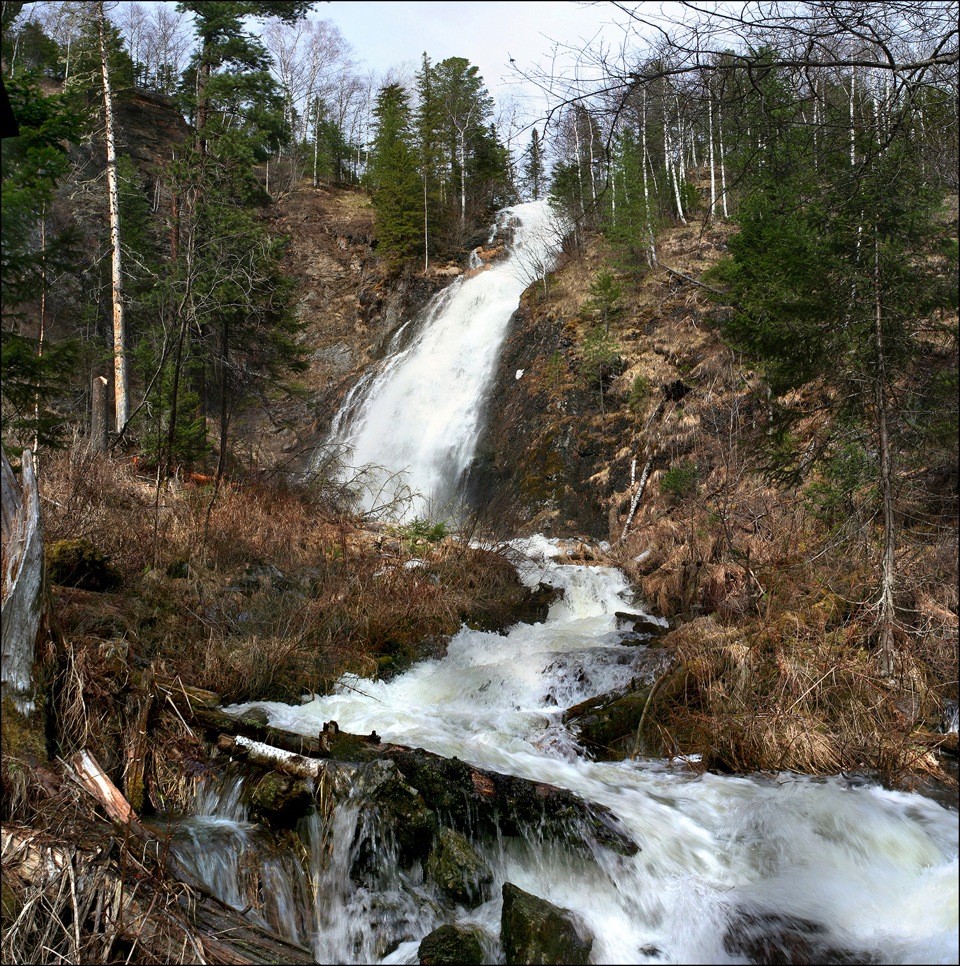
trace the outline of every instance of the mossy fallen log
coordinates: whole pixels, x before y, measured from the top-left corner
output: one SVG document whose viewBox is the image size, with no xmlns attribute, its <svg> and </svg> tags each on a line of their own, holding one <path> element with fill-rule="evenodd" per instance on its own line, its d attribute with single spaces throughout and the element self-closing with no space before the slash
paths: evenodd
<svg viewBox="0 0 960 966">
<path fill-rule="evenodd" d="M 316 738 L 301 736 L 262 724 L 249 715 L 233 716 L 219 709 L 196 707 L 183 710 L 191 721 L 207 730 L 226 749 L 230 739 L 247 738 L 294 754 L 303 761 L 266 752 L 258 763 L 268 767 L 294 768 L 301 777 L 321 777 L 325 760 L 357 765 L 380 760 L 392 760 L 402 780 L 414 788 L 442 822 L 466 834 L 499 832 L 515 836 L 531 830 L 584 847 L 585 835 L 623 854 L 635 854 L 639 848 L 613 813 L 602 806 L 586 802 L 572 792 L 549 784 L 477 768 L 456 758 L 449 759 L 421 749 L 382 742 L 375 732 L 367 737 L 340 731 L 335 722 L 328 722 Z M 250 743 L 240 742 L 244 756 L 249 757 Z"/>
</svg>

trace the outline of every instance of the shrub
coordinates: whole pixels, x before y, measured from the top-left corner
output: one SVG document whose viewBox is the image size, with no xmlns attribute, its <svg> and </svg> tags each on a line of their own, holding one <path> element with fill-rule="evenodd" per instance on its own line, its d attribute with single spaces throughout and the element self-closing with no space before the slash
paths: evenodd
<svg viewBox="0 0 960 966">
<path fill-rule="evenodd" d="M 650 382 L 648 378 L 642 375 L 637 375 L 634 379 L 628 397 L 628 407 L 632 412 L 637 413 L 649 396 L 650 388 Z"/>
<path fill-rule="evenodd" d="M 660 490 L 670 499 L 675 502 L 696 494 L 699 489 L 699 470 L 696 465 L 689 460 L 685 460 L 667 471 L 660 480 Z"/>
</svg>

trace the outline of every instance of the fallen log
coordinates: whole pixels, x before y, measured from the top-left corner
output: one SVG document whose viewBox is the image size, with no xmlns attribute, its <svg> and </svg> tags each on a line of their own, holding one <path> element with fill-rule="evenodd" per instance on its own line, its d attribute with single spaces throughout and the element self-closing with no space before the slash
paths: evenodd
<svg viewBox="0 0 960 966">
<path fill-rule="evenodd" d="M 455 758 L 449 759 L 425 750 L 381 742 L 377 735 L 359 736 L 340 731 L 334 722 L 329 722 L 315 739 L 257 723 L 248 716 L 232 716 L 218 709 L 196 708 L 190 713 L 195 723 L 215 733 L 221 748 L 253 761 L 252 750 L 263 767 L 294 769 L 303 777 L 319 777 L 326 773 L 325 760 L 347 763 L 358 769 L 362 763 L 392 760 L 401 779 L 419 793 L 427 807 L 449 826 L 468 834 L 479 832 L 516 835 L 533 830 L 581 846 L 585 835 L 623 854 L 634 854 L 640 849 L 610 809 L 586 802 L 572 792 L 552 785 L 481 769 Z M 279 749 L 293 754 L 287 758 L 277 753 Z M 269 752 L 252 742 L 274 747 Z M 316 765 L 306 763 L 319 758 Z"/>
</svg>

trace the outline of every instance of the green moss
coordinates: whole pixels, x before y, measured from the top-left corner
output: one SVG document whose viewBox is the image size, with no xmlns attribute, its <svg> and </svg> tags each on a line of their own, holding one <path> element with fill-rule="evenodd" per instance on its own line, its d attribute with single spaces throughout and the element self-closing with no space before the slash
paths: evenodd
<svg viewBox="0 0 960 966">
<path fill-rule="evenodd" d="M 53 542 L 48 546 L 46 554 L 47 575 L 51 583 L 93 591 L 106 591 L 114 589 L 121 581 L 120 574 L 110 562 L 110 558 L 85 538 Z"/>
<path fill-rule="evenodd" d="M 3 726 L 0 730 L 0 747 L 4 756 L 22 760 L 42 762 L 47 761 L 44 718 L 41 708 L 43 700 L 38 700 L 36 709 L 27 716 L 18 710 L 10 697 L 5 696 L 2 701 L 2 716 Z"/>
</svg>

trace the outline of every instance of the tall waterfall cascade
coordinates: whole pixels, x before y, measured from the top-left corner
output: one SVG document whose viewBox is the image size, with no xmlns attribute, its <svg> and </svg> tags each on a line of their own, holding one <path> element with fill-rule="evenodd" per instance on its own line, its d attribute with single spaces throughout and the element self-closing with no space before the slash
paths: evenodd
<svg viewBox="0 0 960 966">
<path fill-rule="evenodd" d="M 516 625 L 503 634 L 461 628 L 442 657 L 422 661 L 389 681 L 347 676 L 326 696 L 304 695 L 301 705 L 261 702 L 225 709 L 239 714 L 257 708 L 272 726 L 315 737 L 332 720 L 344 731 L 426 751 L 481 769 L 563 790 L 616 819 L 634 851 L 617 849 L 584 821 L 559 840 L 537 827 L 503 824 L 494 834 L 470 826 L 464 835 L 489 874 L 485 893 L 472 903 L 444 893 L 426 860 L 402 861 L 395 836 L 369 801 L 378 778 L 372 762 L 315 791 L 317 808 L 296 826 L 297 848 L 283 855 L 257 846 L 258 827 L 245 809 L 235 775 L 199 791 L 195 814 L 179 822 L 174 849 L 215 892 L 262 923 L 311 949 L 319 963 L 418 963 L 421 940 L 443 924 L 473 930 L 486 963 L 505 962 L 500 930 L 507 882 L 566 911 L 592 941 L 589 963 L 958 963 L 958 826 L 956 813 L 924 796 L 888 790 L 864 779 L 773 774 L 734 777 L 699 772 L 689 761 L 646 758 L 604 763 L 586 758 L 563 713 L 580 702 L 637 681 L 651 683 L 662 673 L 662 654 L 630 638 L 616 614 L 642 612 L 623 573 L 615 568 L 564 563 L 561 542 L 537 536 L 510 544 L 522 578 L 531 589 L 547 584 L 561 591 L 541 623 Z M 402 497 L 405 486 L 420 495 L 403 512 L 419 516 L 452 500 L 469 461 L 500 344 L 522 291 L 550 264 L 554 231 L 547 206 L 533 203 L 505 211 L 500 222 L 515 226 L 508 257 L 445 289 L 410 330 L 399 334 L 388 360 L 344 403 L 333 434 L 353 449 L 353 465 L 377 465 L 368 510 Z M 260 883 L 261 907 L 250 909 L 251 883 Z"/>
<path fill-rule="evenodd" d="M 436 296 L 418 318 L 401 327 L 382 367 L 355 387 L 334 419 L 329 445 L 346 450 L 351 475 L 362 471 L 365 510 L 401 518 L 454 516 L 460 482 L 473 456 L 486 398 L 491 387 L 499 351 L 523 291 L 552 268 L 562 234 L 555 215 L 544 200 L 517 205 L 500 213 L 490 241 L 508 237 L 504 257 L 485 265 L 474 254 L 471 269 Z"/>
</svg>

